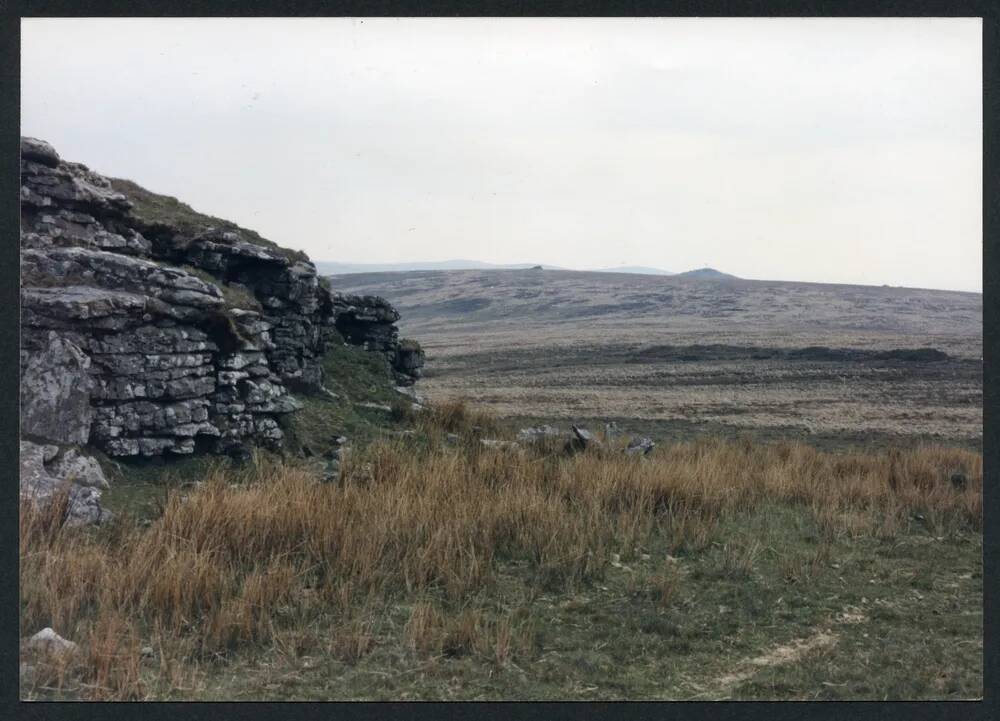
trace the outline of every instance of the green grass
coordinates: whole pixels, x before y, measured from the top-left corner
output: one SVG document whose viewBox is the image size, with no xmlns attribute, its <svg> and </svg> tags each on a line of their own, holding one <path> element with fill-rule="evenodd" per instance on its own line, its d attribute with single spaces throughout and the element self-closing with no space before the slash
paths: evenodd
<svg viewBox="0 0 1000 721">
<path fill-rule="evenodd" d="M 159 515 L 161 505 L 170 489 L 201 481 L 214 465 L 228 467 L 230 463 L 227 458 L 202 455 L 182 456 L 163 456 L 146 459 L 123 459 L 113 460 L 99 453 L 95 453 L 109 480 L 110 488 L 102 493 L 102 504 L 116 515 L 126 514 L 141 520 L 153 518 Z"/>
<path fill-rule="evenodd" d="M 323 360 L 324 386 L 338 396 L 334 400 L 325 395 L 296 395 L 304 407 L 284 420 L 290 450 L 297 453 L 304 443 L 315 454 L 321 454 L 331 447 L 331 438 L 338 435 L 346 436 L 353 442 L 366 442 L 385 435 L 386 430 L 398 430 L 408 427 L 406 423 L 381 409 L 365 407 L 359 404 L 370 403 L 391 407 L 403 397 L 395 390 L 388 362 L 383 356 L 343 342 L 339 335 L 334 334 L 327 347 Z"/>
<path fill-rule="evenodd" d="M 193 235 L 201 232 L 210 227 L 236 232 L 246 241 L 272 250 L 293 262 L 308 260 L 308 256 L 302 251 L 288 249 L 262 237 L 257 232 L 241 227 L 230 221 L 197 212 L 188 205 L 171 196 L 154 193 L 128 179 L 109 178 L 114 189 L 126 195 L 133 204 L 132 214 L 149 225 L 162 224 L 175 226 L 185 233 Z"/>
<path fill-rule="evenodd" d="M 527 567 L 508 562 L 493 592 L 466 599 L 465 605 L 498 616 L 520 616 L 534 620 L 532 652 L 504 665 L 477 653 L 426 658 L 408 649 L 401 636 L 412 606 L 395 604 L 371 627 L 375 650 L 353 663 L 322 652 L 319 642 L 304 635 L 296 645 L 248 653 L 226 665 L 208 669 L 194 697 L 202 700 L 441 699 L 507 700 L 721 699 L 872 699 L 981 698 L 982 600 L 981 535 L 963 532 L 938 541 L 916 525 L 893 541 L 841 539 L 827 545 L 819 537 L 807 510 L 772 505 L 753 514 L 728 517 L 704 549 L 677 554 L 671 562 L 663 539 L 623 562 L 589 587 L 535 594 Z M 816 649 L 792 663 L 756 668 L 750 660 L 827 628 L 837 639 L 833 647 Z M 739 577 L 726 572 L 725 546 L 759 540 L 763 547 L 750 573 Z M 677 573 L 676 592 L 666 607 L 660 607 L 648 589 L 666 565 Z M 784 558 L 811 559 L 824 557 L 807 578 L 786 578 Z M 720 680 L 738 669 L 746 669 L 747 679 L 728 686 Z M 856 623 L 837 623 L 837 617 L 847 611 L 865 619 Z"/>
</svg>

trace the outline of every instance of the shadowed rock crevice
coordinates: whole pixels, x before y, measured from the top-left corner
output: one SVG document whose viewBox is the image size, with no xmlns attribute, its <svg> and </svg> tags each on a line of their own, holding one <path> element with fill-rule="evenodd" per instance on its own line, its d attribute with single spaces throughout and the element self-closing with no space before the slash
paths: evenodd
<svg viewBox="0 0 1000 721">
<path fill-rule="evenodd" d="M 392 369 L 395 380 L 402 386 L 412 385 L 421 375 L 424 362 L 424 351 L 414 340 L 400 339 L 397 324 L 401 314 L 381 296 L 334 293 L 331 298 L 335 329 L 346 342 L 363 347 L 367 350 L 384 354 Z"/>
</svg>

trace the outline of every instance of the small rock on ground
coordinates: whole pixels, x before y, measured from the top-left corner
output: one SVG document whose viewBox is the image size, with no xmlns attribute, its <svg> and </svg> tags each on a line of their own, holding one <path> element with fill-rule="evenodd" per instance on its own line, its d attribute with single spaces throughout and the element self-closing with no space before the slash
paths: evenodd
<svg viewBox="0 0 1000 721">
<path fill-rule="evenodd" d="M 40 651 L 58 654 L 75 652 L 78 648 L 77 644 L 60 636 L 50 627 L 46 627 L 32 636 L 29 640 L 29 646 L 34 649 Z"/>
</svg>

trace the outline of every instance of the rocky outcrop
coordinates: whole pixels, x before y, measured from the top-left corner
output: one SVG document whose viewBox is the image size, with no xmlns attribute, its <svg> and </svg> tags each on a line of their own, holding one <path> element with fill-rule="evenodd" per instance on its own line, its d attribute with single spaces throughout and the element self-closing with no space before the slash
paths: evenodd
<svg viewBox="0 0 1000 721">
<path fill-rule="evenodd" d="M 396 324 L 400 316 L 390 303 L 380 296 L 335 293 L 331 295 L 332 315 L 330 324 L 346 342 L 363 347 L 367 350 L 384 354 L 398 383 L 403 386 L 411 385 L 420 377 L 424 359 L 424 353 L 420 346 L 413 341 L 399 339 L 399 333 Z"/>
<path fill-rule="evenodd" d="M 201 216 L 171 198 L 156 196 L 126 181 L 112 181 L 77 163 L 65 162 L 47 142 L 23 137 L 21 145 L 22 435 L 50 442 L 95 445 L 111 456 L 186 454 L 199 449 L 243 454 L 253 445 L 277 446 L 283 438 L 278 418 L 300 407 L 289 392 L 321 389 L 324 329 L 334 320 L 330 293 L 319 283 L 314 266 L 302 255 L 283 249 L 227 222 Z"/>
</svg>

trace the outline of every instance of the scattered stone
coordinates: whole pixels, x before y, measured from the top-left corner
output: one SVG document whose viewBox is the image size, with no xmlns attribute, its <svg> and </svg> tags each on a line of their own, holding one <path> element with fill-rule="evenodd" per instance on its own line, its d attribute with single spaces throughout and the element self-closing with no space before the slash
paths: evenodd
<svg viewBox="0 0 1000 721">
<path fill-rule="evenodd" d="M 523 428 L 518 431 L 518 440 L 529 442 L 537 441 L 547 437 L 557 437 L 562 435 L 562 431 L 552 426 L 546 425 L 541 425 L 543 426 Z"/>
<path fill-rule="evenodd" d="M 391 412 L 391 408 L 389 405 L 372 402 L 360 402 L 355 404 L 356 406 L 366 408 L 378 410 L 386 412 Z"/>
<path fill-rule="evenodd" d="M 631 440 L 625 450 L 625 454 L 630 456 L 639 455 L 647 455 L 653 450 L 656 444 L 650 439 L 646 437 L 640 437 Z"/>
<path fill-rule="evenodd" d="M 621 435 L 621 430 L 615 421 L 605 423 L 604 438 L 608 441 L 612 441 Z"/>
<path fill-rule="evenodd" d="M 446 441 L 452 444 L 458 444 L 461 439 L 459 435 L 454 433 L 446 433 Z"/>
<path fill-rule="evenodd" d="M 29 647 L 40 652 L 61 655 L 65 653 L 75 653 L 78 649 L 77 644 L 61 637 L 51 627 L 47 627 L 32 636 L 29 640 Z"/>
<path fill-rule="evenodd" d="M 407 396 L 417 404 L 425 404 L 426 400 L 424 397 L 417 393 L 413 387 L 400 385 L 395 387 L 395 390 L 399 393 Z"/>
<path fill-rule="evenodd" d="M 495 439 L 480 439 L 480 442 L 483 446 L 491 448 L 515 448 L 519 446 L 518 442 Z"/>
<path fill-rule="evenodd" d="M 601 443 L 589 430 L 573 424 L 572 429 L 574 436 L 567 443 L 566 450 L 570 452 L 584 450 L 591 448 L 601 447 Z"/>
</svg>

